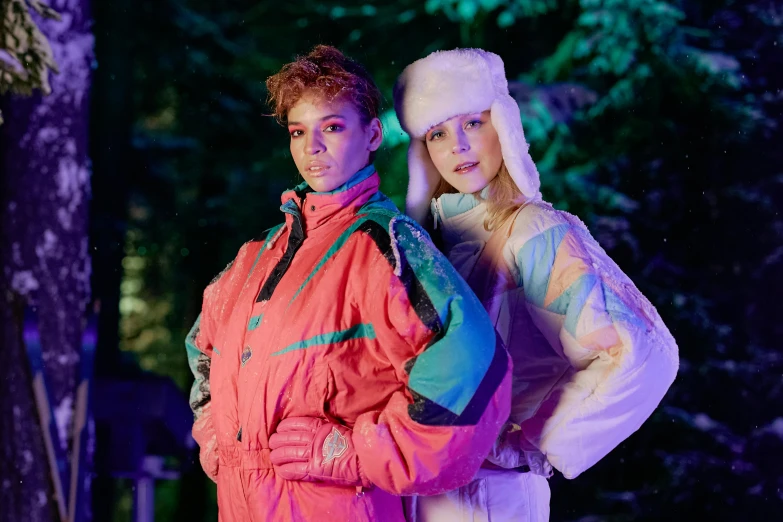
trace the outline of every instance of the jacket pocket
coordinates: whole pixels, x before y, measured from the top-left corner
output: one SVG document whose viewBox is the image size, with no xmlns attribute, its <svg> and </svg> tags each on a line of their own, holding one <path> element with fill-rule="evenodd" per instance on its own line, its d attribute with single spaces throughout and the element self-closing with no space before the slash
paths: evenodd
<svg viewBox="0 0 783 522">
<path fill-rule="evenodd" d="M 323 393 L 320 400 L 320 406 L 324 416 L 326 418 L 333 422 L 342 424 L 343 422 L 335 410 L 334 405 L 334 399 L 336 395 L 336 385 L 333 371 L 330 365 L 326 361 L 323 365 Z"/>
<path fill-rule="evenodd" d="M 306 384 L 305 395 L 308 406 L 319 416 L 330 420 L 334 420 L 329 413 L 328 398 L 330 394 L 330 390 L 333 386 L 332 381 L 331 370 L 326 362 L 319 362 L 313 368 L 311 377 Z"/>
</svg>

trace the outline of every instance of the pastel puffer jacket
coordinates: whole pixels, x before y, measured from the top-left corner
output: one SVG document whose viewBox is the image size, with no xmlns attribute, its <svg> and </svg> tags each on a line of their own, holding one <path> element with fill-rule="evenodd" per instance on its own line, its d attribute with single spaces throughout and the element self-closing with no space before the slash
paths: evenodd
<svg viewBox="0 0 783 522">
<path fill-rule="evenodd" d="M 547 476 L 553 466 L 569 479 L 577 477 L 637 430 L 655 409 L 674 380 L 678 367 L 678 347 L 656 310 L 598 244 L 578 218 L 539 200 L 523 207 L 514 215 L 495 254 L 493 277 L 476 277 L 475 271 L 487 270 L 486 259 L 478 265 L 491 234 L 484 227 L 487 204 L 470 194 L 446 194 L 433 201 L 432 210 L 448 258 L 481 297 L 513 360 L 512 406 L 509 424 L 490 455 L 490 461 L 507 469 L 528 465 L 534 473 Z M 493 288 L 475 288 L 473 281 L 485 280 Z"/>
<path fill-rule="evenodd" d="M 406 498 L 409 522 L 493 521 L 498 522 L 548 522 L 550 494 L 547 479 L 555 466 L 566 478 L 574 478 L 590 467 L 641 426 L 653 411 L 673 381 L 678 367 L 677 345 L 653 307 L 592 238 L 584 225 L 575 217 L 538 200 L 523 207 L 493 233 L 484 228 L 488 205 L 471 194 L 445 194 L 432 202 L 432 215 L 448 257 L 484 303 L 513 360 L 512 411 L 507 425 L 487 458 L 496 469 L 481 469 L 471 483 L 444 494 Z"/>
</svg>

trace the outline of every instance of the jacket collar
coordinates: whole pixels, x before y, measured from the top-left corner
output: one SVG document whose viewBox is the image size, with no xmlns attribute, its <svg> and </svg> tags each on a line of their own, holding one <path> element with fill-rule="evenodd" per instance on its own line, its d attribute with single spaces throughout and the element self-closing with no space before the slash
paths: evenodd
<svg viewBox="0 0 783 522">
<path fill-rule="evenodd" d="M 380 180 L 374 166 L 370 164 L 353 175 L 345 184 L 330 192 L 315 192 L 306 183 L 302 183 L 296 187 L 283 193 L 281 197 L 281 209 L 286 215 L 286 221 L 289 226 L 294 218 L 302 219 L 304 232 L 308 233 L 331 221 L 345 217 L 351 217 L 379 190 Z"/>
<path fill-rule="evenodd" d="M 486 241 L 492 234 L 484 228 L 484 223 L 487 213 L 487 204 L 472 194 L 453 193 L 442 195 L 438 198 L 432 200 L 431 209 L 434 220 L 434 228 L 441 229 L 441 234 L 448 250 L 456 244 L 468 241 Z M 487 188 L 480 194 L 485 197 Z"/>
</svg>

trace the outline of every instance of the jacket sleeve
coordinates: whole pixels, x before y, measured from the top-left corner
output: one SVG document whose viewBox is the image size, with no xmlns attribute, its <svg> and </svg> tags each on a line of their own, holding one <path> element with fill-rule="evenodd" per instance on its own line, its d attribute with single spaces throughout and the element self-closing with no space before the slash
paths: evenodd
<svg viewBox="0 0 783 522">
<path fill-rule="evenodd" d="M 551 464 L 567 478 L 574 478 L 594 464 L 639 428 L 655 409 L 674 380 L 678 367 L 678 356 L 676 343 L 655 309 L 591 236 L 580 220 L 566 213 L 548 209 L 529 222 L 539 228 L 532 232 L 515 230 L 513 238 L 526 234 L 526 238 L 513 246 L 520 283 L 524 289 L 526 306 L 535 324 L 553 347 L 572 367 L 544 400 L 535 416 L 521 424 L 526 439 L 543 452 Z"/>
<path fill-rule="evenodd" d="M 217 442 L 211 414 L 210 370 L 213 348 L 209 338 L 209 330 L 208 321 L 202 311 L 186 338 L 185 342 L 189 367 L 195 378 L 190 394 L 190 405 L 194 415 L 194 424 L 192 430 L 192 434 L 200 449 L 199 455 L 201 464 L 205 472 L 213 481 L 217 482 L 218 463 Z"/>
<path fill-rule="evenodd" d="M 400 380 L 400 389 L 394 393 L 384 409 L 361 414 L 355 422 L 352 437 L 364 475 L 375 485 L 393 494 L 433 494 L 454 489 L 472 480 L 509 415 L 510 403 L 510 360 L 481 304 L 464 281 L 432 244 L 425 232 L 416 223 L 397 217 L 390 225 L 389 243 L 371 269 L 375 282 L 366 288 L 378 341 Z"/>
<path fill-rule="evenodd" d="M 221 296 L 221 286 L 234 270 L 236 259 L 216 276 L 203 292 L 202 310 L 185 340 L 188 363 L 195 379 L 191 389 L 189 402 L 194 415 L 192 434 L 200 449 L 200 462 L 205 472 L 213 481 L 217 481 L 218 459 L 216 433 L 213 425 L 211 407 L 210 374 L 212 356 L 215 351 L 214 340 L 216 333 L 216 319 L 215 315 Z M 243 254 L 241 249 L 238 257 Z"/>
</svg>

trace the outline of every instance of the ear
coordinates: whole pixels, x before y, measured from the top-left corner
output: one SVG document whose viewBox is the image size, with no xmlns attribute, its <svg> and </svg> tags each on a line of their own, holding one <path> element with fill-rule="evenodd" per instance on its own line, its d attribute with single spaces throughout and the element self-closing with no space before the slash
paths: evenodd
<svg viewBox="0 0 783 522">
<path fill-rule="evenodd" d="M 377 151 L 380 147 L 382 143 L 383 139 L 383 129 L 381 121 L 377 118 L 373 118 L 373 120 L 368 124 L 367 128 L 368 138 L 369 138 L 368 149 L 371 152 Z"/>
</svg>

